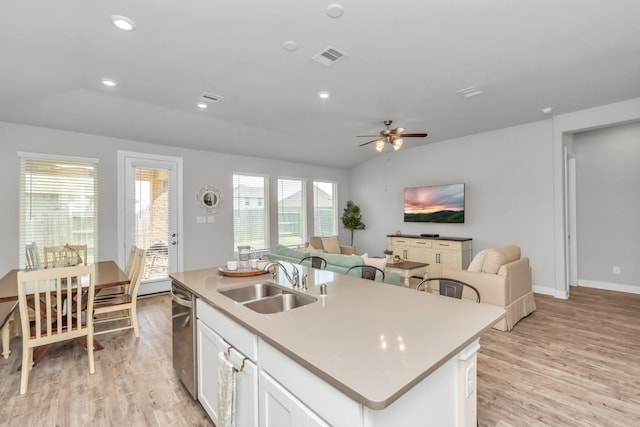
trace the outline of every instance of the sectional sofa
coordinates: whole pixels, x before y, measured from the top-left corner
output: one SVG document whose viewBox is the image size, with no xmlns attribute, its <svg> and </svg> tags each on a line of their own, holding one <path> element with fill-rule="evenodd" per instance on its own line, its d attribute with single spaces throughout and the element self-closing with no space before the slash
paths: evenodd
<svg viewBox="0 0 640 427">
<path fill-rule="evenodd" d="M 363 257 L 356 255 L 351 255 L 324 253 L 315 252 L 313 253 L 290 248 L 281 245 L 277 245 L 274 252 L 266 254 L 267 258 L 271 261 L 285 261 L 296 264 L 300 264 L 301 259 L 308 256 L 318 256 L 324 258 L 327 262 L 326 270 L 332 271 L 338 273 L 345 274 L 350 267 L 361 265 L 366 265 Z M 389 284 L 398 285 L 402 284 L 400 275 L 389 271 L 385 276 L 384 282 Z M 301 265 L 311 266 L 310 260 L 306 260 Z M 360 273 L 353 271 L 349 274 L 356 276 Z"/>
</svg>

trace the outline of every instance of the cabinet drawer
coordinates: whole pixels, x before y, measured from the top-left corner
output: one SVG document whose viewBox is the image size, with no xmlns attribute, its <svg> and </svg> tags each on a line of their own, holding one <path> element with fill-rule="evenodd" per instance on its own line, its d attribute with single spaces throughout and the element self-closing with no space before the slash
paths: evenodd
<svg viewBox="0 0 640 427">
<path fill-rule="evenodd" d="M 432 247 L 436 249 L 450 250 L 455 251 L 460 251 L 462 247 L 462 242 L 453 241 L 439 240 L 435 240 L 437 241 L 433 241 Z"/>
<path fill-rule="evenodd" d="M 198 298 L 196 302 L 196 313 L 198 318 L 227 342 L 251 360 L 257 361 L 257 336 L 253 334 L 222 313 L 205 302 Z"/>
<path fill-rule="evenodd" d="M 417 247 L 420 248 L 429 248 L 433 245 L 431 240 L 423 239 L 403 238 L 397 237 L 391 237 L 391 245 L 394 246 Z"/>
</svg>

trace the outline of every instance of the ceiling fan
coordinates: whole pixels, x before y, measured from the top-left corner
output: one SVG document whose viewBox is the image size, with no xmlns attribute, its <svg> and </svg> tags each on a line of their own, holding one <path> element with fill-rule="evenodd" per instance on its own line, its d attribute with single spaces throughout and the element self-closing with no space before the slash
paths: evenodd
<svg viewBox="0 0 640 427">
<path fill-rule="evenodd" d="M 412 137 L 426 137 L 428 133 L 403 133 L 405 129 L 401 127 L 393 129 L 389 128 L 392 123 L 392 120 L 387 120 L 383 122 L 386 125 L 386 129 L 380 132 L 379 136 L 373 135 L 360 135 L 357 137 L 375 137 L 377 138 L 361 144 L 359 145 L 362 146 L 375 142 L 375 147 L 378 152 L 381 152 L 384 148 L 386 143 L 391 144 L 396 151 L 400 149 L 403 143 L 403 138 Z"/>
</svg>

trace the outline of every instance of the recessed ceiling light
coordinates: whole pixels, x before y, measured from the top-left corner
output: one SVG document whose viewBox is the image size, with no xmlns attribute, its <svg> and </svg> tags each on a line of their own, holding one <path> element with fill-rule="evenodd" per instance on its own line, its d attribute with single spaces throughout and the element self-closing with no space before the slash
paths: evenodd
<svg viewBox="0 0 640 427">
<path fill-rule="evenodd" d="M 125 31 L 133 31 L 137 28 L 135 22 L 128 18 L 124 16 L 118 15 L 112 15 L 110 18 L 113 24 L 117 27 Z"/>
<path fill-rule="evenodd" d="M 297 50 L 298 46 L 296 42 L 292 41 L 285 41 L 283 44 L 283 48 L 287 51 L 293 52 L 293 51 Z"/>
<path fill-rule="evenodd" d="M 553 108 L 551 107 L 545 107 L 547 108 L 543 108 L 542 111 L 545 114 L 551 114 L 553 112 Z"/>
<path fill-rule="evenodd" d="M 103 78 L 101 81 L 103 85 L 110 87 L 114 87 L 118 85 L 117 81 L 113 80 L 114 79 Z"/>
<path fill-rule="evenodd" d="M 207 109 L 208 107 L 209 106 L 205 103 L 203 102 L 199 102 L 196 104 L 198 108 L 203 109 Z"/>
<path fill-rule="evenodd" d="M 331 95 L 330 92 L 326 91 L 320 91 L 318 94 L 319 97 L 323 99 L 328 99 L 330 96 Z"/>
<path fill-rule="evenodd" d="M 344 7 L 340 4 L 332 4 L 327 7 L 327 15 L 332 18 L 339 18 L 344 12 Z"/>
</svg>

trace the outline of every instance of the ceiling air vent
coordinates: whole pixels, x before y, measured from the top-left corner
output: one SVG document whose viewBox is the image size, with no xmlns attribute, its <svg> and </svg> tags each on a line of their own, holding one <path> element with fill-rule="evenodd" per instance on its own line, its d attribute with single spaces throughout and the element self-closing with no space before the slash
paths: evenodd
<svg viewBox="0 0 640 427">
<path fill-rule="evenodd" d="M 483 93 L 482 89 L 477 86 L 474 85 L 467 88 L 461 89 L 455 92 L 458 93 L 458 94 L 467 98 L 473 97 L 479 95 Z"/>
<path fill-rule="evenodd" d="M 222 96 L 206 92 L 201 95 L 199 99 L 202 101 L 209 103 L 216 103 L 220 101 L 220 100 L 224 98 Z"/>
<path fill-rule="evenodd" d="M 312 58 L 316 61 L 328 67 L 331 66 L 349 56 L 346 53 L 339 50 L 334 47 L 329 46 L 324 50 Z"/>
</svg>

